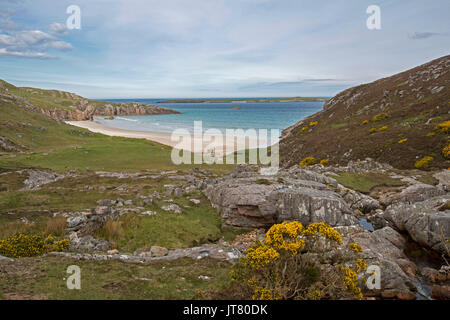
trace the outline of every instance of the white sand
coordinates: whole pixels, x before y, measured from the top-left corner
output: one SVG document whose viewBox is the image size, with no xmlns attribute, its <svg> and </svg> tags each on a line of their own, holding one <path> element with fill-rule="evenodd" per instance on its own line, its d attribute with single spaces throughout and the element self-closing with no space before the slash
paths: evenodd
<svg viewBox="0 0 450 320">
<path fill-rule="evenodd" d="M 217 136 L 211 135 L 202 137 L 191 135 L 181 135 L 180 140 L 172 139 L 172 133 L 140 131 L 127 130 L 109 127 L 94 121 L 68 121 L 65 123 L 75 126 L 87 129 L 93 132 L 99 133 L 110 136 L 117 136 L 131 138 L 141 138 L 146 139 L 179 149 L 186 150 L 197 153 L 203 151 L 211 156 L 220 157 L 222 155 L 249 148 L 249 143 L 251 143 L 250 148 L 258 147 L 257 140 L 248 138 L 240 137 L 236 138 L 234 142 L 231 140 L 221 136 Z M 266 147 L 266 140 L 260 139 L 260 147 Z"/>
</svg>

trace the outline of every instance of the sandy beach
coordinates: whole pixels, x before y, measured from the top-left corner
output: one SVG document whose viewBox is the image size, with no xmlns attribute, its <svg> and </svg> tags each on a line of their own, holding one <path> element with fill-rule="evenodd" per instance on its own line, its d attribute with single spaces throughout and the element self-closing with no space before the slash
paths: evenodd
<svg viewBox="0 0 450 320">
<path fill-rule="evenodd" d="M 236 151 L 243 150 L 252 146 L 258 146 L 258 140 L 241 137 L 234 139 L 228 139 L 224 136 L 214 135 L 205 135 L 202 137 L 186 134 L 182 134 L 177 137 L 172 137 L 172 133 L 158 132 L 138 131 L 121 129 L 117 128 L 109 127 L 94 121 L 68 121 L 65 123 L 75 126 L 87 129 L 93 132 L 99 133 L 110 136 L 115 136 L 131 138 L 141 138 L 156 142 L 172 147 L 197 153 L 202 151 L 213 156 L 219 157 Z M 266 139 L 260 139 L 260 147 L 266 147 Z"/>
</svg>

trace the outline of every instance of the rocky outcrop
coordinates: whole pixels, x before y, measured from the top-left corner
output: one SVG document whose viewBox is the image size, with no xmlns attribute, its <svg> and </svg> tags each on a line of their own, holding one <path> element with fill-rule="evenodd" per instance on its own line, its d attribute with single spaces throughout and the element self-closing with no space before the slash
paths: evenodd
<svg viewBox="0 0 450 320">
<path fill-rule="evenodd" d="M 28 178 L 24 182 L 23 190 L 30 190 L 37 189 L 45 185 L 59 180 L 71 176 L 75 176 L 77 173 L 71 172 L 64 174 L 59 174 L 49 171 L 45 171 L 29 169 L 28 172 Z"/>
<path fill-rule="evenodd" d="M 91 104 L 85 105 L 81 104 L 65 109 L 58 108 L 52 109 L 39 109 L 39 112 L 58 121 L 74 121 L 93 120 L 93 116 L 106 116 L 111 117 L 115 116 L 138 115 L 170 114 L 179 113 L 179 112 L 169 109 L 151 105 L 147 105 L 135 103 L 123 103 L 119 104 L 111 104 L 97 105 Z"/>
<path fill-rule="evenodd" d="M 0 151 L 13 152 L 19 152 L 27 149 L 25 146 L 18 144 L 14 142 L 3 136 L 0 136 Z"/>
<path fill-rule="evenodd" d="M 114 254 L 99 254 L 81 253 L 59 252 L 52 252 L 51 255 L 61 256 L 78 260 L 102 261 L 115 260 L 121 261 L 127 263 L 149 263 L 163 261 L 170 261 L 182 258 L 191 258 L 197 260 L 208 258 L 221 261 L 236 262 L 242 255 L 242 253 L 232 247 L 215 244 L 206 244 L 201 246 L 189 248 L 168 250 L 168 252 L 163 255 L 153 256 L 152 254 L 148 255 Z"/>
<path fill-rule="evenodd" d="M 120 211 L 114 208 L 106 206 L 98 206 L 89 212 L 87 212 L 78 214 L 67 219 L 67 223 L 66 232 L 71 233 L 77 233 L 77 236 L 89 235 L 92 234 L 99 229 L 102 228 L 108 219 L 115 220 L 120 216 Z"/>
<path fill-rule="evenodd" d="M 358 224 L 357 220 L 352 214 L 352 210 L 340 195 L 332 189 L 338 185 L 335 180 L 314 172 L 298 168 L 292 168 L 288 171 L 283 169 L 275 176 L 263 176 L 252 170 L 247 171 L 239 169 L 229 176 L 208 185 L 204 192 L 214 208 L 221 212 L 224 225 L 255 228 L 263 228 L 279 222 L 296 220 L 306 225 L 316 222 L 324 222 L 333 226 Z"/>
<path fill-rule="evenodd" d="M 97 239 L 89 235 L 84 236 L 80 237 L 75 233 L 73 233 L 70 238 L 69 245 L 69 250 L 73 252 L 105 252 L 109 250 L 111 246 L 111 243 L 107 241 L 101 239 Z"/>
<path fill-rule="evenodd" d="M 381 284 L 380 289 L 369 289 L 364 286 L 363 288 L 365 296 L 374 296 L 389 299 L 414 300 L 416 296 L 417 289 L 413 281 L 417 268 L 414 263 L 408 260 L 403 251 L 406 243 L 405 239 L 397 232 L 389 227 L 371 232 L 366 231 L 359 227 L 351 226 L 353 227 L 338 227 L 334 228 L 343 236 L 343 247 L 352 242 L 358 243 L 363 248 L 362 257 L 366 262 L 368 266 L 372 265 L 380 268 L 381 275 Z"/>
<path fill-rule="evenodd" d="M 424 201 L 411 204 L 403 202 L 397 202 L 391 205 L 383 212 L 377 214 L 370 218 L 375 227 L 378 228 L 388 225 L 400 231 L 408 233 L 415 242 L 439 252 L 445 252 L 443 238 L 450 239 L 450 208 L 446 206 L 450 199 L 450 195 L 447 195 L 435 197 Z"/>
<path fill-rule="evenodd" d="M 404 189 L 399 193 L 392 195 L 383 200 L 383 205 L 388 206 L 394 203 L 404 203 L 409 204 L 419 202 L 438 196 L 448 193 L 441 188 L 426 184 L 417 183 L 412 185 L 411 185 Z"/>
</svg>

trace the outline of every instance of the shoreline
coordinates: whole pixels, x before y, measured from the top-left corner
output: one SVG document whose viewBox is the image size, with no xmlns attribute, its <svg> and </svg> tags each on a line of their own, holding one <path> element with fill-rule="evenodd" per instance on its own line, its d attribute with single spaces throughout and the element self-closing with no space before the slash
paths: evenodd
<svg viewBox="0 0 450 320">
<path fill-rule="evenodd" d="M 247 149 L 250 144 L 258 146 L 258 141 L 247 137 L 237 137 L 232 141 L 228 141 L 225 136 L 213 135 L 204 135 L 201 137 L 193 136 L 193 134 L 182 134 L 178 135 L 180 139 L 178 141 L 172 139 L 172 133 L 143 131 L 135 130 L 129 130 L 111 127 L 99 123 L 95 121 L 67 121 L 64 123 L 74 126 L 86 129 L 92 132 L 99 133 L 109 136 L 144 139 L 159 143 L 170 147 L 197 153 L 204 151 L 212 156 L 219 157 L 241 150 Z M 259 147 L 266 147 L 266 140 L 260 142 Z"/>
</svg>

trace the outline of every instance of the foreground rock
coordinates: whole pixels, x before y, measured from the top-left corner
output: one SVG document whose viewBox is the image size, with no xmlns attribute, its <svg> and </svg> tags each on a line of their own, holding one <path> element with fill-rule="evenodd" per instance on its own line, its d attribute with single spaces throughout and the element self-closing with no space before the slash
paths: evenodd
<svg viewBox="0 0 450 320">
<path fill-rule="evenodd" d="M 262 176 L 251 167 L 245 168 L 240 167 L 229 176 L 208 185 L 204 192 L 213 205 L 222 215 L 222 219 L 225 225 L 241 227 L 260 228 L 268 227 L 275 223 L 296 220 L 306 225 L 316 222 L 324 222 L 333 226 L 356 225 L 358 221 L 353 215 L 352 210 L 340 194 L 334 191 L 338 186 L 336 181 L 321 174 L 295 167 L 289 170 L 280 170 L 276 176 Z"/>
<path fill-rule="evenodd" d="M 371 232 L 366 231 L 359 227 L 339 227 L 335 228 L 343 237 L 343 246 L 347 245 L 352 242 L 358 243 L 363 249 L 362 255 L 368 266 L 372 265 L 380 267 L 381 277 L 381 284 L 380 289 L 369 289 L 365 286 L 363 289 L 365 295 L 391 299 L 412 300 L 416 299 L 417 288 L 413 282 L 417 268 L 413 262 L 409 261 L 403 252 L 406 244 L 405 239 L 397 232 L 389 227 Z"/>
<path fill-rule="evenodd" d="M 117 260 L 130 263 L 149 263 L 163 261 L 170 261 L 182 258 L 191 258 L 197 260 L 205 258 L 210 258 L 215 260 L 232 262 L 233 263 L 237 261 L 243 254 L 234 248 L 215 244 L 206 244 L 201 246 L 192 248 L 168 250 L 167 254 L 162 255 L 160 250 L 158 254 L 143 255 L 141 254 L 137 255 L 123 254 L 100 254 L 80 253 L 58 252 L 52 252 L 51 255 L 61 256 L 78 260 L 102 261 L 111 260 Z"/>
<path fill-rule="evenodd" d="M 28 170 L 28 178 L 24 182 L 23 190 L 32 190 L 37 189 L 42 186 L 59 180 L 71 176 L 75 176 L 76 174 L 72 172 L 65 174 L 59 174 L 49 171 L 32 170 Z"/>
<path fill-rule="evenodd" d="M 435 197 L 424 201 L 411 204 L 403 202 L 397 202 L 388 207 L 385 212 L 374 215 L 371 219 L 377 229 L 388 225 L 400 231 L 407 232 L 415 242 L 432 249 L 443 253 L 446 251 L 443 239 L 450 239 L 450 207 L 447 205 L 450 201 L 450 195 L 446 195 Z"/>
</svg>

